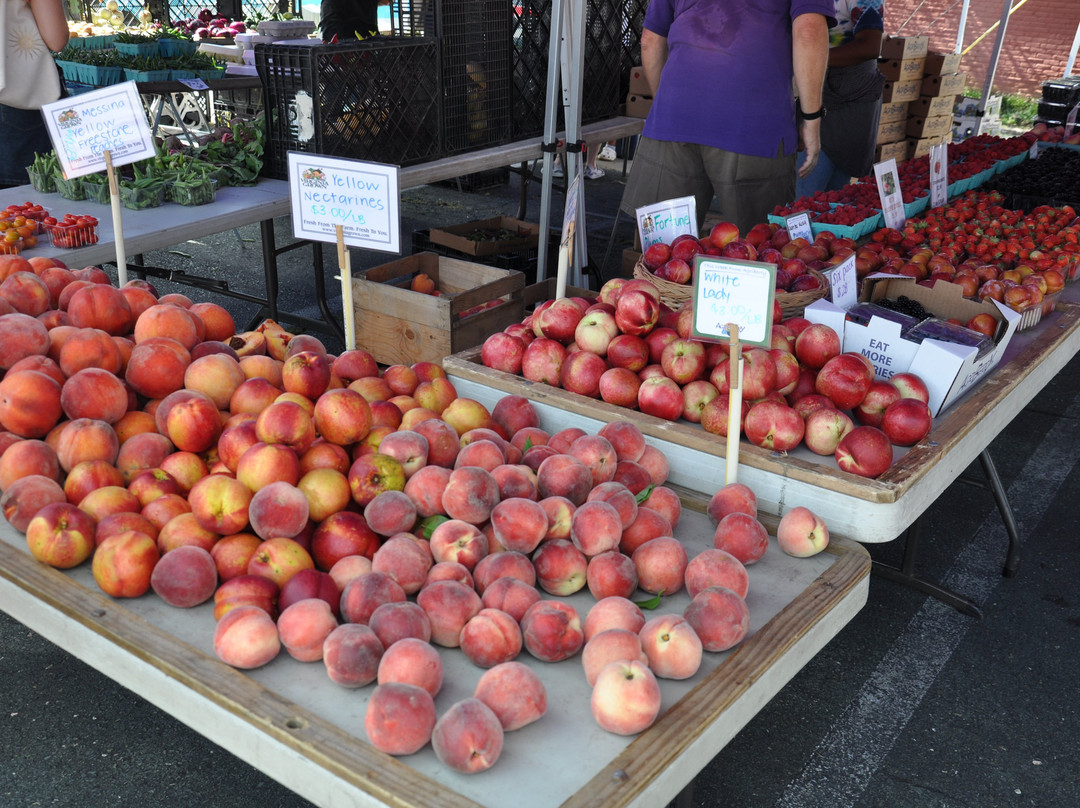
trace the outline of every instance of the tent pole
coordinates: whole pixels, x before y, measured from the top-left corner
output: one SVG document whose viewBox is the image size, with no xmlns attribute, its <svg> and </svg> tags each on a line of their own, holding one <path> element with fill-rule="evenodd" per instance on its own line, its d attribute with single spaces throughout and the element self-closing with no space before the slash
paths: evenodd
<svg viewBox="0 0 1080 808">
<path fill-rule="evenodd" d="M 984 111 L 991 92 L 998 62 L 1012 8 L 1012 0 L 1004 0 L 1001 18 L 985 80 L 981 99 L 976 113 L 977 117 L 975 135 L 981 131 Z"/>
<path fill-rule="evenodd" d="M 551 20 L 549 38 L 547 82 L 546 86 L 544 135 L 542 140 L 543 156 L 540 215 L 539 219 L 541 230 L 538 248 L 536 277 L 538 281 L 546 279 L 552 188 L 552 172 L 556 154 L 555 149 L 557 126 L 557 111 L 561 103 L 560 57 L 562 45 L 563 19 L 563 0 L 554 0 L 551 5 Z"/>
<path fill-rule="evenodd" d="M 968 13 L 970 4 L 970 0 L 963 0 L 962 8 L 958 25 L 954 53 L 960 53 L 963 48 L 964 37 L 966 32 L 966 26 Z"/>
<path fill-rule="evenodd" d="M 1067 77 L 1072 74 L 1073 69 L 1076 59 L 1077 53 L 1080 48 L 1080 24 L 1079 22 L 1070 51 L 1068 62 L 1067 62 L 1063 76 Z"/>
</svg>

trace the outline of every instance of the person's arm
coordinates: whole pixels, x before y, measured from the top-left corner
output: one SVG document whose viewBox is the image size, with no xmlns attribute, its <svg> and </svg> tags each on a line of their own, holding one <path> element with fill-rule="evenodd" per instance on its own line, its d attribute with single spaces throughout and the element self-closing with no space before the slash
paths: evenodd
<svg viewBox="0 0 1080 808">
<path fill-rule="evenodd" d="M 822 107 L 822 91 L 829 51 L 828 24 L 824 15 L 810 13 L 797 16 L 793 21 L 793 63 L 795 83 L 800 107 L 805 112 L 813 113 Z M 799 176 L 804 178 L 810 174 L 817 162 L 820 150 L 820 119 L 800 121 L 800 132 L 806 155 L 803 164 L 798 167 Z"/>
<path fill-rule="evenodd" d="M 63 5 L 59 0 L 25 0 L 31 8 L 38 30 L 45 45 L 53 52 L 59 52 L 67 45 L 69 37 L 69 31 Z"/>
<path fill-rule="evenodd" d="M 659 84 L 662 70 L 668 57 L 668 39 L 648 29 L 643 29 L 640 42 L 643 72 L 655 97 Z"/>
<path fill-rule="evenodd" d="M 882 37 L 882 31 L 878 29 L 865 29 L 856 33 L 852 40 L 836 46 L 829 50 L 828 67 L 845 67 L 858 64 L 871 60 L 875 60 L 879 57 Z"/>
</svg>

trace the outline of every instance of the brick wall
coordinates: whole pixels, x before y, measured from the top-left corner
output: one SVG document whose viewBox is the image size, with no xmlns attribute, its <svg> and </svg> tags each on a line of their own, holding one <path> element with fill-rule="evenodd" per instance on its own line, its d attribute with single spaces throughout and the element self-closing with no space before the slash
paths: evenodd
<svg viewBox="0 0 1080 808">
<path fill-rule="evenodd" d="M 995 92 L 1040 96 L 1043 81 L 1063 76 L 1074 36 L 1080 23 L 1080 0 L 1030 0 L 1011 14 L 994 78 Z M 952 52 L 955 48 L 962 3 L 958 0 L 924 0 L 920 8 L 920 0 L 885 0 L 886 13 L 885 28 L 887 35 L 929 35 L 931 49 Z M 1005 0 L 970 0 L 962 51 L 1000 19 Z M 996 28 L 964 56 L 961 69 L 968 74 L 968 85 L 980 89 L 984 85 L 997 34 Z M 1073 72 L 1080 73 L 1080 65 L 1074 65 Z M 1021 0 L 1013 0 L 1013 7 L 1017 6 Z"/>
</svg>

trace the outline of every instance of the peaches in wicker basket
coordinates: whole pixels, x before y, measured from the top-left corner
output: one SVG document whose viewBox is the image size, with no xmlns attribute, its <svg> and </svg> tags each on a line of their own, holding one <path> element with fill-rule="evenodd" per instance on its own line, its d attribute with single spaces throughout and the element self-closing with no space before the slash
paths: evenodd
<svg viewBox="0 0 1080 808">
<path fill-rule="evenodd" d="M 825 269 L 841 262 L 855 251 L 855 241 L 826 232 L 819 233 L 813 242 L 800 238 L 791 239 L 786 229 L 775 223 L 760 223 L 755 225 L 742 237 L 734 223 L 720 222 L 712 227 L 708 235 L 699 238 L 686 234 L 675 237 L 670 244 L 661 242 L 650 245 L 643 253 L 642 263 L 656 278 L 678 284 L 692 283 L 694 257 L 699 254 L 771 263 L 776 266 L 776 289 L 782 292 L 812 291 L 820 287 L 821 279 L 808 271 Z"/>
</svg>

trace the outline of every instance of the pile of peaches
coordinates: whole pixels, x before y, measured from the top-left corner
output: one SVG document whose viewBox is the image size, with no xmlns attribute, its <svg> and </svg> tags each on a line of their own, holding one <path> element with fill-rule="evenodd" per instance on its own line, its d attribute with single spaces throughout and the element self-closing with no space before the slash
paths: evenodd
<svg viewBox="0 0 1080 808">
<path fill-rule="evenodd" d="M 272 321 L 238 334 L 227 309 L 178 295 L 158 295 L 150 284 L 136 279 L 117 289 L 99 268 L 69 270 L 52 260 L 7 257 L 0 266 L 0 510 L 37 560 L 62 570 L 88 563 L 97 586 L 112 598 L 155 597 L 213 620 L 213 652 L 240 670 L 269 664 L 280 655 L 323 665 L 330 680 L 353 691 L 371 685 L 364 722 L 368 741 L 387 754 L 409 755 L 430 744 L 444 764 L 467 773 L 488 768 L 500 757 L 505 733 L 543 717 L 547 691 L 532 667 L 516 659 L 523 650 L 544 663 L 579 657 L 592 690 L 591 712 L 606 731 L 632 735 L 653 723 L 662 708 L 656 677 L 686 678 L 698 671 L 703 655 L 739 644 L 748 631 L 746 566 L 760 559 L 771 544 L 746 486 L 725 486 L 708 502 L 715 529 L 711 548 L 691 557 L 675 534 L 683 506 L 666 482 L 668 461 L 630 421 L 613 421 L 594 435 L 575 428 L 547 434 L 528 399 L 507 395 L 491 409 L 459 395 L 440 367 L 429 362 L 380 368 L 362 348 L 331 356 L 316 337 L 292 334 Z M 806 508 L 794 508 L 779 524 L 777 544 L 791 555 L 810 556 L 827 546 L 827 528 Z M 441 650 L 453 647 L 483 670 L 472 696 L 435 711 L 443 675 Z M 692 599 L 684 612 L 647 617 L 631 596 L 672 594 L 685 588 Z M 587 588 L 597 602 L 583 615 L 562 597 Z"/>
<path fill-rule="evenodd" d="M 727 437 L 730 383 L 728 346 L 692 338 L 692 300 L 675 312 L 665 307 L 654 284 L 644 279 L 612 279 L 602 287 L 596 300 L 569 297 L 543 303 L 522 321 L 490 336 L 481 347 L 480 360 L 485 366 L 667 420 L 697 423 L 710 433 Z M 834 455 L 841 470 L 877 478 L 892 464 L 893 445 L 912 446 L 925 438 L 932 426 L 927 385 L 912 373 L 897 374 L 890 382 L 876 380 L 873 365 L 860 354 L 843 352 L 840 337 L 832 328 L 796 316 L 780 322 L 781 311 L 775 306 L 771 347 L 743 350 L 742 435 L 756 446 L 781 453 L 803 444 L 819 455 Z"/>
</svg>

